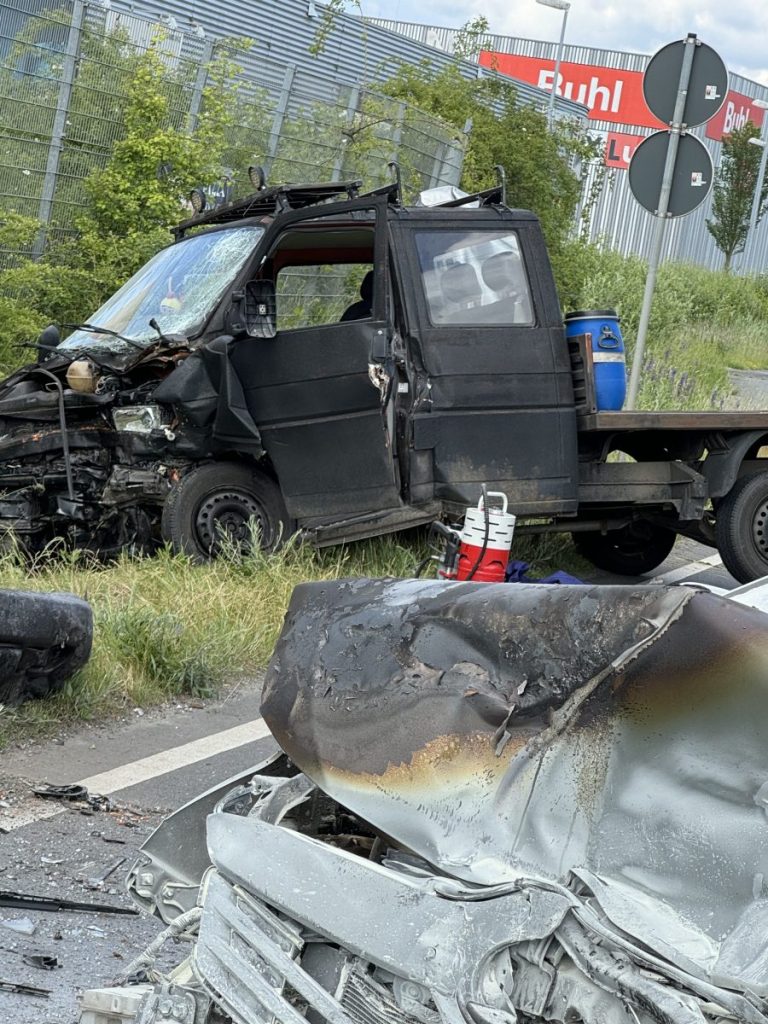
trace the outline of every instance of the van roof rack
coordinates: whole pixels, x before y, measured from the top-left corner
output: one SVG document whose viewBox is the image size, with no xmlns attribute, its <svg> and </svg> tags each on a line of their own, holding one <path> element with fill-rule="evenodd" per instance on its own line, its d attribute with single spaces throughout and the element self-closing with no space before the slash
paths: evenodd
<svg viewBox="0 0 768 1024">
<path fill-rule="evenodd" d="M 176 240 L 182 239 L 187 231 L 196 227 L 223 224 L 253 216 L 266 216 L 292 209 L 297 209 L 321 203 L 343 195 L 350 199 L 357 198 L 362 182 L 358 180 L 350 181 L 307 184 L 289 184 L 269 187 L 213 210 L 199 214 L 180 223 L 171 229 Z"/>
<path fill-rule="evenodd" d="M 437 204 L 435 208 L 444 208 L 459 207 L 469 203 L 479 201 L 481 205 L 493 205 L 503 203 L 503 186 L 499 184 L 488 189 L 455 199 Z"/>
</svg>

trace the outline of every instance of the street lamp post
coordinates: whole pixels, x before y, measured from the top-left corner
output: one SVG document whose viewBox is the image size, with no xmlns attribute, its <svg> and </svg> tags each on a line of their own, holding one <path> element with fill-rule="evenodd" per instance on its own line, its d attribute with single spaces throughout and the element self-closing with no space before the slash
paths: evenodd
<svg viewBox="0 0 768 1024">
<path fill-rule="evenodd" d="M 535 0 L 539 4 L 563 11 L 563 16 L 559 41 L 557 49 L 553 83 L 549 100 L 547 116 L 548 127 L 551 129 L 553 123 L 555 100 L 559 78 L 567 19 L 571 4 L 566 0 Z"/>
</svg>

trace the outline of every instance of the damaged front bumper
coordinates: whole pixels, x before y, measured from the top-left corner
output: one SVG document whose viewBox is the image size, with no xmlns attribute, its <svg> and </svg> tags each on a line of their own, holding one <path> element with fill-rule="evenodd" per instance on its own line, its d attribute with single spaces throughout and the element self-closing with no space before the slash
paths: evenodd
<svg viewBox="0 0 768 1024">
<path fill-rule="evenodd" d="M 767 833 L 766 827 L 768 636 L 764 614 L 709 594 L 681 588 L 559 588 L 381 581 L 321 583 L 297 588 L 265 687 L 263 715 L 301 773 L 283 755 L 225 793 L 212 792 L 172 817 L 152 839 L 133 876 L 134 888 L 175 927 L 194 930 L 192 952 L 183 965 L 142 994 L 136 1022 L 268 1024 L 508 1024 L 547 1021 L 595 1024 L 768 1024 Z M 183 832 L 196 854 L 183 853 L 174 891 L 174 862 Z"/>
<path fill-rule="evenodd" d="M 225 1019 L 241 1024 L 305 1024 L 305 1020 L 342 1024 L 509 1024 L 521 1019 L 598 1022 L 608 1024 L 664 1022 L 686 1024 L 731 1020 L 767 1024 L 760 1000 L 719 987 L 672 964 L 612 925 L 601 904 L 602 890 L 573 875 L 567 887 L 529 879 L 493 886 L 473 886 L 436 872 L 417 857 L 390 848 L 378 863 L 296 831 L 297 820 L 282 821 L 286 807 L 295 807 L 295 780 L 277 780 L 269 791 L 260 782 L 256 806 L 246 815 L 227 812 L 225 802 L 208 820 L 208 844 L 214 862 L 201 883 L 193 951 L 186 962 L 155 985 L 85 994 L 85 1007 L 106 1007 L 81 1018 L 82 1024 L 156 1024 L 173 1021 L 201 1024 Z M 281 824 L 263 820 L 261 811 L 278 798 Z M 300 797 L 307 808 L 318 792 L 306 784 Z"/>
</svg>

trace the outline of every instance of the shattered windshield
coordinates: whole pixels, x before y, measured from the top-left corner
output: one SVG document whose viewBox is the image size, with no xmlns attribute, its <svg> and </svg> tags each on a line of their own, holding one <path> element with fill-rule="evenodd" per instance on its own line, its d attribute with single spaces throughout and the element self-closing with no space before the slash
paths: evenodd
<svg viewBox="0 0 768 1024">
<path fill-rule="evenodd" d="M 109 330 L 139 342 L 149 344 L 157 339 L 157 332 L 148 324 L 154 318 L 164 334 L 193 335 L 204 323 L 215 307 L 226 287 L 233 281 L 262 236 L 264 229 L 258 226 L 244 226 L 194 236 L 159 252 L 115 293 L 86 323 Z M 124 352 L 134 347 L 125 341 L 85 330 L 75 330 L 58 348 L 69 351 L 85 347 L 95 351 Z"/>
</svg>

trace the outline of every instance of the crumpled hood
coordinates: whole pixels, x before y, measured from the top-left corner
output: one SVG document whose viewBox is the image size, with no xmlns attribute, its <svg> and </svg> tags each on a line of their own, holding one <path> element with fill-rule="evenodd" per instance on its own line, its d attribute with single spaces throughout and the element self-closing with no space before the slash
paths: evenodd
<svg viewBox="0 0 768 1024">
<path fill-rule="evenodd" d="M 586 887 L 615 926 L 682 969 L 726 987 L 768 993 L 768 617 L 707 593 L 668 587 L 566 587 L 379 580 L 310 583 L 296 588 L 266 681 L 262 708 L 265 719 L 285 751 L 321 788 L 376 827 L 443 870 L 465 881 L 488 885 L 522 877 Z"/>
</svg>

